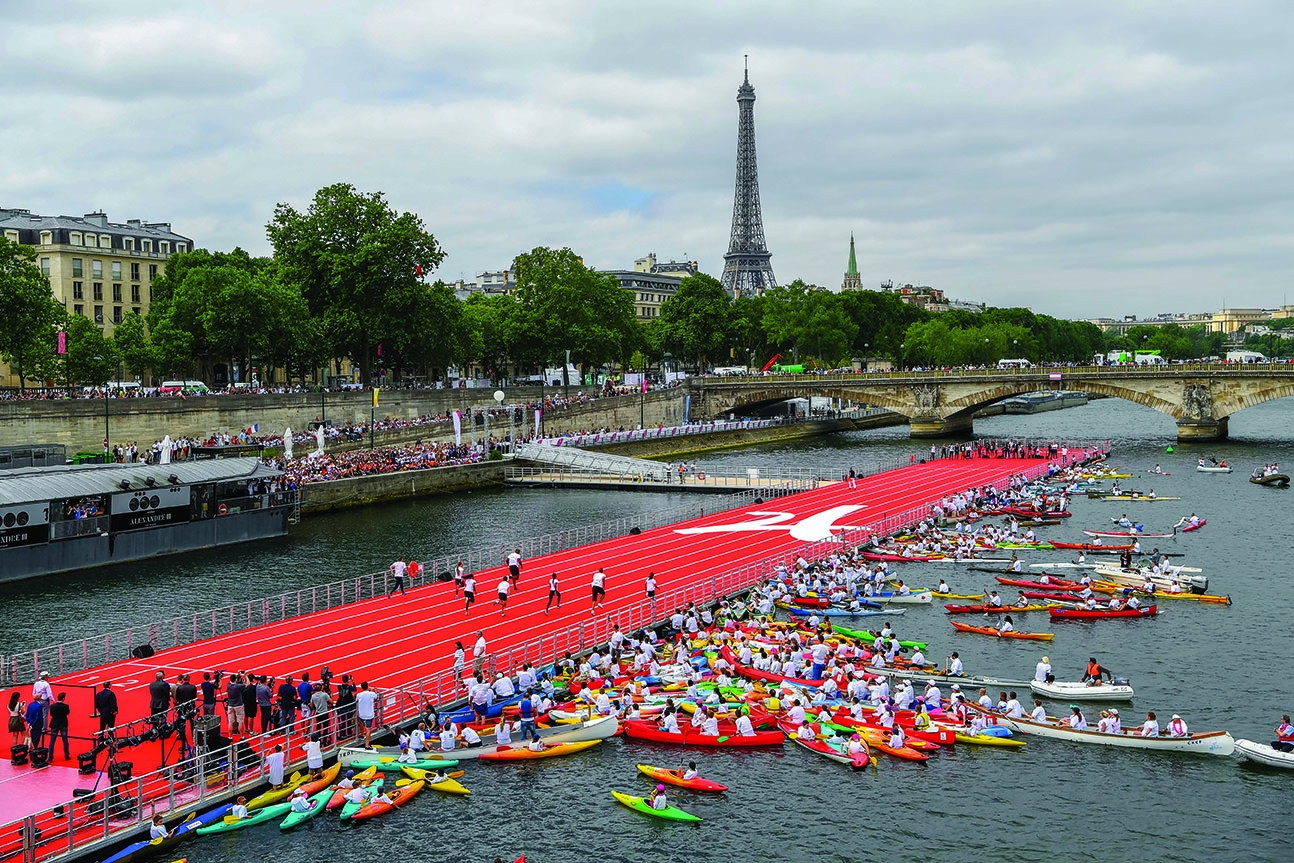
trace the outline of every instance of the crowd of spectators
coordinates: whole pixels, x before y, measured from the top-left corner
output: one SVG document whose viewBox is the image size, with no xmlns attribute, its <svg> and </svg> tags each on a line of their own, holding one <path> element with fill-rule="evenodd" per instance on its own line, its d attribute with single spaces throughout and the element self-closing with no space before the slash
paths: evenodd
<svg viewBox="0 0 1294 863">
<path fill-rule="evenodd" d="M 267 465 L 283 470 L 289 488 L 297 488 L 307 483 L 333 480 L 350 477 L 390 473 L 434 467 L 475 463 L 484 460 L 483 448 L 440 442 L 419 442 L 415 444 L 360 450 L 326 453 L 322 456 L 285 459 L 280 457 L 266 460 Z"/>
</svg>

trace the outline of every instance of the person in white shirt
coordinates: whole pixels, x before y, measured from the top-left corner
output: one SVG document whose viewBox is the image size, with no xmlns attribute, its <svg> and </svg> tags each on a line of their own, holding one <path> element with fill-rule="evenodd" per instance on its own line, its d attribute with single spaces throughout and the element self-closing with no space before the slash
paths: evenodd
<svg viewBox="0 0 1294 863">
<path fill-rule="evenodd" d="M 481 745 L 481 739 L 479 735 L 474 729 L 469 726 L 464 726 L 461 733 L 461 738 L 465 747 L 472 747 Z"/>
<path fill-rule="evenodd" d="M 154 815 L 150 828 L 149 836 L 150 840 L 157 841 L 171 837 L 171 831 L 166 828 L 163 822 L 163 815 Z"/>
<path fill-rule="evenodd" d="M 986 688 L 982 687 L 980 689 L 980 695 L 976 702 L 985 709 L 992 709 L 993 703 L 991 698 L 988 694 Z"/>
<path fill-rule="evenodd" d="M 1041 700 L 1035 699 L 1034 704 L 1034 708 L 1030 715 L 1032 720 L 1039 723 L 1044 723 L 1047 721 L 1047 717 L 1045 709 L 1042 704 Z"/>
<path fill-rule="evenodd" d="M 932 681 L 928 682 L 923 693 L 922 699 L 927 709 L 932 711 L 940 708 L 941 704 L 941 691 L 935 683 Z"/>
<path fill-rule="evenodd" d="M 719 724 L 713 708 L 708 708 L 702 724 L 702 733 L 709 736 L 718 736 L 719 730 Z"/>
<path fill-rule="evenodd" d="M 661 726 L 662 730 L 671 733 L 680 733 L 678 722 L 678 713 L 674 710 L 670 710 L 662 715 Z"/>
<path fill-rule="evenodd" d="M 1070 705 L 1071 715 L 1066 722 L 1075 730 L 1086 731 L 1089 727 L 1085 718 L 1082 714 L 1080 708 L 1076 705 Z"/>
<path fill-rule="evenodd" d="M 1160 727 L 1155 713 L 1151 711 L 1147 713 L 1147 718 L 1140 730 L 1139 734 L 1144 737 L 1156 737 L 1160 736 Z"/>
<path fill-rule="evenodd" d="M 803 706 L 796 699 L 788 713 L 788 719 L 790 724 L 797 727 L 804 724 L 806 712 Z"/>
<path fill-rule="evenodd" d="M 753 724 L 748 714 L 748 710 L 743 709 L 743 712 L 737 718 L 735 722 L 737 733 L 740 736 L 750 737 L 755 735 Z"/>
<path fill-rule="evenodd" d="M 286 757 L 281 744 L 276 744 L 273 751 L 265 756 L 265 769 L 273 788 L 277 789 L 284 784 L 284 774 L 286 762 Z"/>
<path fill-rule="evenodd" d="M 245 796 L 239 796 L 230 811 L 230 816 L 236 819 L 243 819 L 248 817 L 247 800 Z"/>
<path fill-rule="evenodd" d="M 406 747 L 401 747 L 401 751 L 396 760 L 398 763 L 407 764 L 411 764 L 418 761 L 417 755 Z"/>
<path fill-rule="evenodd" d="M 603 604 L 605 600 L 605 588 L 606 574 L 603 567 L 599 567 L 592 576 L 591 581 L 591 588 L 592 610 L 595 610 Z"/>
<path fill-rule="evenodd" d="M 494 603 L 501 606 L 501 616 L 506 618 L 506 607 L 511 584 L 506 576 L 499 583 L 497 587 L 497 597 Z"/>
<path fill-rule="evenodd" d="M 492 686 L 495 698 L 500 700 L 509 698 L 514 695 L 516 691 L 510 679 L 502 674 L 498 674 Z"/>
<path fill-rule="evenodd" d="M 512 582 L 513 586 L 519 588 L 519 580 L 522 564 L 522 558 L 519 548 L 514 548 L 514 551 L 508 555 L 507 561 L 508 567 L 508 577 Z"/>
<path fill-rule="evenodd" d="M 1167 735 L 1170 737 L 1184 737 L 1189 736 L 1189 731 L 1187 725 L 1178 714 L 1173 714 L 1171 719 L 1167 727 Z"/>
<path fill-rule="evenodd" d="M 951 655 L 947 673 L 953 676 L 964 676 L 964 666 L 962 661 L 959 656 L 958 652 L 953 652 Z"/>
<path fill-rule="evenodd" d="M 475 643 L 473 649 L 473 673 L 479 679 L 481 678 L 487 651 L 487 644 L 484 636 L 483 631 L 478 631 L 478 638 Z"/>
<path fill-rule="evenodd" d="M 293 794 L 290 807 L 290 812 L 302 813 L 310 811 L 313 806 L 305 789 L 299 788 Z"/>
<path fill-rule="evenodd" d="M 494 728 L 495 743 L 501 745 L 511 744 L 511 725 L 505 720 L 501 720 Z"/>
<path fill-rule="evenodd" d="M 1009 699 L 1006 705 L 1006 715 L 1010 718 L 1017 719 L 1023 717 L 1023 708 L 1017 698 L 1016 692 L 1012 691 Z"/>
<path fill-rule="evenodd" d="M 420 723 L 418 727 L 413 730 L 410 735 L 409 746 L 410 750 L 416 753 L 424 751 L 427 747 L 427 727 L 426 723 Z"/>
<path fill-rule="evenodd" d="M 912 666 L 919 667 L 923 667 L 927 664 L 924 655 L 919 648 L 916 648 L 911 656 L 909 661 Z"/>
<path fill-rule="evenodd" d="M 1036 665 L 1034 680 L 1041 683 L 1047 682 L 1049 677 L 1052 673 L 1052 667 L 1049 661 L 1049 657 L 1045 656 Z"/>
<path fill-rule="evenodd" d="M 442 752 L 455 750 L 457 741 L 456 729 L 452 723 L 446 725 L 439 734 L 440 748 Z"/>
</svg>

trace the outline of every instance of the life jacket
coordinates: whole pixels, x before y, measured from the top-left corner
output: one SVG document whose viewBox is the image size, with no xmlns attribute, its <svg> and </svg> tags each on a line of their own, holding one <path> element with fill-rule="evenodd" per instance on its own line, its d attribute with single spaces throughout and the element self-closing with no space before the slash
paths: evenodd
<svg viewBox="0 0 1294 863">
<path fill-rule="evenodd" d="M 1087 675 L 1092 678 L 1099 678 L 1100 674 L 1100 667 L 1099 663 L 1092 662 L 1087 665 Z"/>
</svg>

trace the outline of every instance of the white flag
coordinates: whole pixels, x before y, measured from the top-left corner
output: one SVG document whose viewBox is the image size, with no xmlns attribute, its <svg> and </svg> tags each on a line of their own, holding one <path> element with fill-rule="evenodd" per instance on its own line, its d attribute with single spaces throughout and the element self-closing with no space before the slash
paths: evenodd
<svg viewBox="0 0 1294 863">
<path fill-rule="evenodd" d="M 285 452 L 285 458 L 290 460 L 293 456 L 293 442 L 291 429 L 289 427 L 285 429 L 283 437 Z"/>
<path fill-rule="evenodd" d="M 455 437 L 456 445 L 461 446 L 462 441 L 461 428 L 461 412 L 458 410 L 454 410 L 452 416 L 452 420 Z"/>
<path fill-rule="evenodd" d="M 161 444 L 160 463 L 165 464 L 171 463 L 172 450 L 173 446 L 172 442 L 169 436 L 165 436 Z"/>
</svg>

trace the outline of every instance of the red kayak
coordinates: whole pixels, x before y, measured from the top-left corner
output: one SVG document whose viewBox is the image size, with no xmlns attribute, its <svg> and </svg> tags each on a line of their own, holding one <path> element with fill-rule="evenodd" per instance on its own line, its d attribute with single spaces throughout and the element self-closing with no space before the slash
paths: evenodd
<svg viewBox="0 0 1294 863">
<path fill-rule="evenodd" d="M 1114 552 L 1132 549 L 1132 544 L 1122 545 L 1100 545 L 1089 543 L 1065 543 L 1056 541 L 1052 541 L 1052 545 L 1056 548 L 1060 548 L 1073 550 Z"/>
<path fill-rule="evenodd" d="M 716 736 L 703 734 L 688 725 L 680 725 L 680 733 L 674 733 L 661 730 L 655 723 L 638 720 L 628 720 L 623 723 L 626 737 L 689 746 L 744 747 L 752 747 L 782 745 L 785 737 L 780 730 L 772 731 L 758 731 L 752 736 L 737 735 L 734 728 L 730 733 Z M 720 732 L 725 730 L 722 726 Z"/>
<path fill-rule="evenodd" d="M 1134 618 L 1153 617 L 1157 612 L 1156 606 L 1146 606 L 1136 609 L 1124 609 L 1118 610 L 1098 608 L 1094 610 L 1078 609 L 1050 609 L 1049 613 L 1052 621 L 1086 620 L 1108 618 Z"/>
<path fill-rule="evenodd" d="M 1188 525 L 1181 529 L 1182 532 L 1188 532 L 1195 531 L 1202 527 L 1206 524 L 1207 520 L 1206 518 L 1201 518 L 1198 524 Z"/>
<path fill-rule="evenodd" d="M 826 608 L 830 607 L 830 599 L 819 597 L 809 597 L 793 597 L 787 600 L 790 604 L 806 607 L 815 608 Z"/>
<path fill-rule="evenodd" d="M 1047 583 L 1036 581 L 996 577 L 997 581 L 1003 585 L 1042 589 L 1066 589 L 1081 588 L 1081 583 L 1058 578 L 1053 578 Z"/>
</svg>

